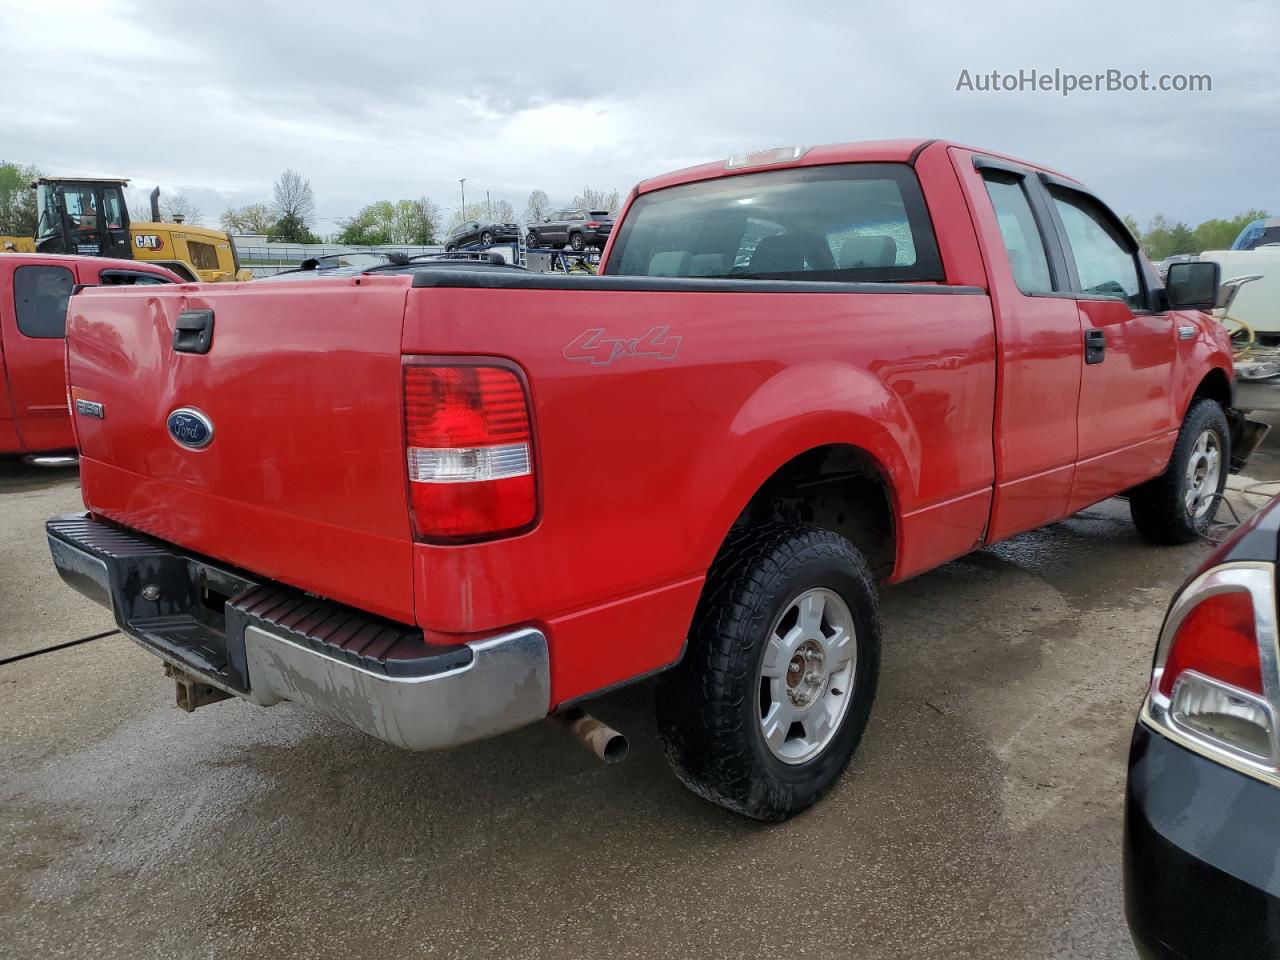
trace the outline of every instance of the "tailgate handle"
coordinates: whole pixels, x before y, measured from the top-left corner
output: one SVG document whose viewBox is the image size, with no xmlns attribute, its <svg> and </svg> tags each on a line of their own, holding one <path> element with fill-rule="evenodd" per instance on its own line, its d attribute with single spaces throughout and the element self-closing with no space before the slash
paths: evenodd
<svg viewBox="0 0 1280 960">
<path fill-rule="evenodd" d="M 175 352 L 198 354 L 207 354 L 211 348 L 214 323 L 214 313 L 211 309 L 185 310 L 179 316 L 174 330 L 173 347 Z"/>
</svg>

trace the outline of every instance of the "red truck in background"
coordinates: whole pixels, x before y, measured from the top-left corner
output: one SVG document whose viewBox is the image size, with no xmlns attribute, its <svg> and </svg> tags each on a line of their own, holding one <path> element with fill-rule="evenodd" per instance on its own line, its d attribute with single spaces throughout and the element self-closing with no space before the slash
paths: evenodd
<svg viewBox="0 0 1280 960">
<path fill-rule="evenodd" d="M 105 258 L 35 254 L 0 254 L 0 454 L 36 455 L 56 451 L 70 451 L 75 445 L 68 406 L 63 342 L 68 300 L 75 285 L 129 285 L 179 282 L 179 277 L 168 270 L 131 261 Z"/>
<path fill-rule="evenodd" d="M 68 583 L 112 608 L 121 628 L 165 661 L 189 707 L 231 694 L 262 705 L 294 700 L 411 750 L 448 747 L 516 728 L 656 672 L 659 728 L 677 775 L 698 794 L 751 817 L 780 820 L 808 807 L 848 764 L 869 718 L 881 655 L 875 579 L 891 583 L 1124 492 L 1140 533 L 1158 543 L 1188 542 L 1211 520 L 1230 465 L 1242 462 L 1265 430 L 1232 410 L 1229 338 L 1208 314 L 1219 279 L 1212 264 L 1180 264 L 1163 285 L 1116 216 L 1077 182 L 1032 164 L 944 142 L 916 140 L 766 151 L 645 180 L 631 192 L 595 277 L 532 274 L 512 266 L 444 260 L 390 264 L 295 282 L 86 290 L 71 300 L 67 358 L 87 513 L 48 521 L 52 558 Z"/>
</svg>

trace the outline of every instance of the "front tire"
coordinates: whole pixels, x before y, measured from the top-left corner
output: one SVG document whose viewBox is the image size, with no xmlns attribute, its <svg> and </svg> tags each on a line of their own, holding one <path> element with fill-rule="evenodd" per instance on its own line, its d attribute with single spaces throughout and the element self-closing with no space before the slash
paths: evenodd
<svg viewBox="0 0 1280 960">
<path fill-rule="evenodd" d="M 855 751 L 866 726 L 876 690 L 881 651 L 876 592 L 866 560 L 849 541 L 830 530 L 768 522 L 733 533 L 710 570 L 692 626 L 686 656 L 659 684 L 656 703 L 659 731 L 676 776 L 697 795 L 746 816 L 767 821 L 782 821 L 811 806 L 843 771 Z"/>
<path fill-rule="evenodd" d="M 1172 545 L 1189 543 L 1205 533 L 1216 513 L 1226 481 L 1230 459 L 1230 428 L 1223 408 L 1216 401 L 1201 399 L 1193 402 L 1183 422 L 1168 465 L 1162 474 L 1130 491 L 1129 498 L 1131 516 L 1140 534 L 1152 543 Z"/>
<path fill-rule="evenodd" d="M 455 245 L 451 244 L 445 244 L 445 252 L 448 253 L 454 252 L 456 249 Z"/>
<path fill-rule="evenodd" d="M 526 241 L 526 247 L 537 248 L 539 245 L 539 240 L 537 234 L 531 231 L 527 234 Z"/>
</svg>

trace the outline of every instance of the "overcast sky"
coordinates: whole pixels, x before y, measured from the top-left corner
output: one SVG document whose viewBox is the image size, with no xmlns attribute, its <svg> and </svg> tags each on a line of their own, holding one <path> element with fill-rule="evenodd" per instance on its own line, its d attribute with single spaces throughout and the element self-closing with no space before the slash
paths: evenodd
<svg viewBox="0 0 1280 960">
<path fill-rule="evenodd" d="M 120 176 L 193 196 L 210 225 L 228 205 L 269 200 L 271 182 L 288 166 L 312 180 L 317 202 L 317 233 L 329 233 L 367 201 L 427 195 L 446 209 L 458 205 L 458 177 L 466 177 L 468 201 L 490 191 L 522 211 L 530 189 L 541 186 L 560 204 L 585 184 L 624 191 L 648 175 L 761 147 L 900 137 L 943 137 L 1018 155 L 1068 172 L 1144 223 L 1156 211 L 1190 223 L 1259 206 L 1280 213 L 1280 3 L 1271 0 L 960 3 L 681 2 L 677 3 L 370 3 L 174 2 L 20 3 L 0 4 L 0 160 L 34 164 L 46 173 Z M 1024 69 L 1089 73 L 1110 69 L 1212 75 L 1211 93 L 987 93 L 956 91 L 959 75 Z"/>
</svg>

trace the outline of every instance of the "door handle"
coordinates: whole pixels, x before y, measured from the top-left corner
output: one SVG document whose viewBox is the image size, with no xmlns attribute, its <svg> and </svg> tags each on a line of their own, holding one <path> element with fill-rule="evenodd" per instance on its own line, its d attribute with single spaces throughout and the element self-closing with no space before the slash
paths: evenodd
<svg viewBox="0 0 1280 960">
<path fill-rule="evenodd" d="M 1084 331 L 1085 353 L 1085 364 L 1095 364 L 1103 362 L 1105 358 L 1106 341 L 1105 330 L 1091 328 Z"/>
<path fill-rule="evenodd" d="M 207 354 L 211 347 L 215 314 L 210 309 L 184 310 L 179 316 L 174 328 L 173 351 L 194 354 Z"/>
</svg>

